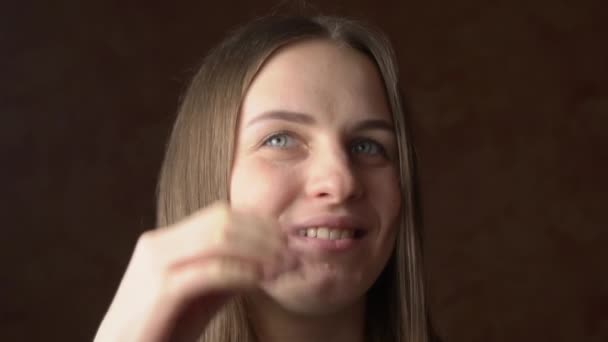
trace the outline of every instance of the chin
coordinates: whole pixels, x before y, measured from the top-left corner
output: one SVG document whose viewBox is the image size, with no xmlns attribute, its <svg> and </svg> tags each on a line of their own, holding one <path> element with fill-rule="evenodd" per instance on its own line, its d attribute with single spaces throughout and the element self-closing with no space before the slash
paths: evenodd
<svg viewBox="0 0 608 342">
<path fill-rule="evenodd" d="M 326 296 L 320 296 L 316 294 L 308 293 L 300 293 L 296 294 L 290 293 L 270 293 L 266 292 L 266 295 L 270 297 L 273 301 L 280 305 L 285 310 L 299 315 L 310 316 L 318 316 L 335 314 L 353 306 L 361 301 L 363 296 L 355 297 L 329 298 Z"/>
<path fill-rule="evenodd" d="M 359 303 L 363 300 L 367 291 L 371 284 L 367 284 L 358 276 L 347 275 L 331 269 L 331 266 L 323 266 L 319 269 L 311 270 L 304 272 L 297 272 L 283 275 L 264 286 L 263 290 L 266 295 L 286 310 L 295 313 L 305 315 L 320 315 L 336 313 Z"/>
</svg>

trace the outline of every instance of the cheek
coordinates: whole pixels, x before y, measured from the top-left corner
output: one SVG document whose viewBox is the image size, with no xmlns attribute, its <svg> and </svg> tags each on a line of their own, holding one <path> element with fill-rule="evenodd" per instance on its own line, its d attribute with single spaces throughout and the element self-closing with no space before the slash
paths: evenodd
<svg viewBox="0 0 608 342">
<path fill-rule="evenodd" d="M 292 196 L 296 194 L 297 186 L 296 180 L 287 169 L 262 160 L 250 159 L 252 160 L 245 160 L 235 163 L 231 177 L 230 192 L 230 201 L 232 209 L 247 211 L 252 211 L 262 215 L 271 215 L 275 218 L 289 202 Z"/>
<path fill-rule="evenodd" d="M 398 219 L 401 207 L 401 196 L 399 183 L 399 178 L 396 170 L 390 169 L 385 172 L 376 174 L 369 179 L 367 186 L 370 192 L 371 205 L 374 206 L 379 217 L 381 226 L 388 230 L 394 227 L 397 219 Z"/>
</svg>

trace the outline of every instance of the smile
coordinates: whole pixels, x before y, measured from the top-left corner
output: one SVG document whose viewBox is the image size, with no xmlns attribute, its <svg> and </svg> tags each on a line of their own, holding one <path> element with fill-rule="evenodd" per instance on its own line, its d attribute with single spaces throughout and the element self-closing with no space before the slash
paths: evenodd
<svg viewBox="0 0 608 342">
<path fill-rule="evenodd" d="M 357 238 L 361 235 L 362 231 L 355 229 L 331 229 L 333 228 L 319 226 L 319 227 L 304 228 L 297 231 L 297 234 L 302 237 L 314 238 L 324 240 L 337 240 L 352 239 Z"/>
</svg>

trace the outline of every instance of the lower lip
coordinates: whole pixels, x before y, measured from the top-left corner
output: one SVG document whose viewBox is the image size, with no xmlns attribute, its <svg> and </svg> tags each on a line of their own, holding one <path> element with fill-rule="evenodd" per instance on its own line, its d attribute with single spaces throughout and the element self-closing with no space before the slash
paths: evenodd
<svg viewBox="0 0 608 342">
<path fill-rule="evenodd" d="M 360 237 L 356 238 L 329 240 L 331 239 L 322 239 L 307 237 L 305 236 L 295 235 L 290 237 L 290 245 L 298 249 L 328 252 L 341 252 L 346 251 L 352 249 L 357 246 L 364 237 Z"/>
</svg>

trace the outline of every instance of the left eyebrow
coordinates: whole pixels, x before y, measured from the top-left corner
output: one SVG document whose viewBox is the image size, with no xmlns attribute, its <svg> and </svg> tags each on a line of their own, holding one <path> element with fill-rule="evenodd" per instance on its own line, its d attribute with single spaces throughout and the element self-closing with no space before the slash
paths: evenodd
<svg viewBox="0 0 608 342">
<path fill-rule="evenodd" d="M 307 114 L 289 111 L 276 110 L 265 112 L 252 119 L 247 123 L 246 128 L 258 122 L 266 120 L 279 120 L 299 123 L 302 124 L 311 125 L 315 123 L 315 119 L 311 116 Z"/>
<path fill-rule="evenodd" d="M 277 120 L 293 122 L 308 125 L 312 125 L 316 123 L 315 118 L 307 114 L 296 112 L 280 110 L 271 111 L 265 112 L 250 120 L 246 125 L 246 128 L 258 122 L 268 120 Z M 394 133 L 394 127 L 391 122 L 380 119 L 366 119 L 357 122 L 353 128 L 354 131 L 382 130 L 390 133 Z"/>
<path fill-rule="evenodd" d="M 394 127 L 391 123 L 384 120 L 376 119 L 367 119 L 369 120 L 364 120 L 357 123 L 354 128 L 354 131 L 381 130 L 394 134 Z"/>
</svg>

